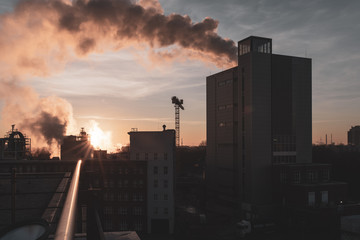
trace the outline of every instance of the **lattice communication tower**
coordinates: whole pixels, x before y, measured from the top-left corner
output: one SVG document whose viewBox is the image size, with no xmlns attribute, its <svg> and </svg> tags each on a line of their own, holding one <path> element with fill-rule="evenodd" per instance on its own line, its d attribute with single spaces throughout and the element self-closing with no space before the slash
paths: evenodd
<svg viewBox="0 0 360 240">
<path fill-rule="evenodd" d="M 175 110 L 175 121 L 176 139 L 176 146 L 179 146 L 180 144 L 180 109 L 179 111 L 180 107 L 183 111 L 184 110 L 183 103 L 183 99 L 179 99 L 175 96 L 174 95 L 171 99 L 173 104 L 174 104 Z"/>
</svg>

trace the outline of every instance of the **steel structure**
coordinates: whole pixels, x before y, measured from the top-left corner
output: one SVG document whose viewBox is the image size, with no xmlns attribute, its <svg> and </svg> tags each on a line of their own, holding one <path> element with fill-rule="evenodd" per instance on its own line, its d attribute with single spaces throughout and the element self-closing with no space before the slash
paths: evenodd
<svg viewBox="0 0 360 240">
<path fill-rule="evenodd" d="M 15 130 L 15 125 L 12 125 L 12 130 L 8 132 L 6 136 L 4 138 L 0 138 L 0 159 L 7 160 L 13 159 L 15 160 L 19 160 L 26 159 L 30 156 L 31 148 L 31 139 L 26 137 L 26 136 L 16 129 Z"/>
<path fill-rule="evenodd" d="M 175 96 L 174 96 L 170 99 L 172 99 L 172 103 L 174 104 L 175 110 L 175 121 L 176 139 L 176 146 L 179 146 L 180 144 L 180 107 L 183 111 L 184 110 L 183 103 L 183 99 L 179 99 Z"/>
</svg>

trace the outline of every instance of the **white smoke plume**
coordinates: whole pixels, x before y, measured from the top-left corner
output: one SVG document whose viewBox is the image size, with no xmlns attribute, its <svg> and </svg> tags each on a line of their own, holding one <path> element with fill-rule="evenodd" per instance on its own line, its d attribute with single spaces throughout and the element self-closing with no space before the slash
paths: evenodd
<svg viewBox="0 0 360 240">
<path fill-rule="evenodd" d="M 13 12 L 0 15 L 0 100 L 5 102 L 2 113 L 2 120 L 4 124 L 18 123 L 35 137 L 39 147 L 60 143 L 63 135 L 72 121 L 72 107 L 66 100 L 56 97 L 40 98 L 31 88 L 24 86 L 24 81 L 18 81 L 33 76 L 47 76 L 62 70 L 68 62 L 93 52 L 101 52 L 107 50 L 112 50 L 116 51 L 126 47 L 134 47 L 143 46 L 149 49 L 149 58 L 155 62 L 160 60 L 167 61 L 181 57 L 193 58 L 213 63 L 220 67 L 226 67 L 234 65 L 236 58 L 236 46 L 232 40 L 222 38 L 216 32 L 219 22 L 210 18 L 205 18 L 202 22 L 194 23 L 189 17 L 176 14 L 164 15 L 163 10 L 157 0 L 141 0 L 137 2 L 126 0 L 23 0 L 18 3 Z"/>
</svg>

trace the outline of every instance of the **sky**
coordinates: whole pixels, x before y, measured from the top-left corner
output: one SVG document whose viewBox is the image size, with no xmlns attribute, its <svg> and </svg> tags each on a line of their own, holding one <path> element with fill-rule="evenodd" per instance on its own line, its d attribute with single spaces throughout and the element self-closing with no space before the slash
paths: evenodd
<svg viewBox="0 0 360 240">
<path fill-rule="evenodd" d="M 273 53 L 294 56 L 312 58 L 313 143 L 324 142 L 326 133 L 330 142 L 330 134 L 335 143 L 347 143 L 347 132 L 351 126 L 360 125 L 360 66 L 360 20 L 359 15 L 360 1 L 306 0 L 302 1 L 288 0 L 205 0 L 159 0 L 166 16 L 172 13 L 189 16 L 193 23 L 200 22 L 208 16 L 219 21 L 217 32 L 221 37 L 231 39 L 236 42 L 251 35 L 273 38 Z M 183 145 L 199 145 L 201 141 L 206 140 L 206 77 L 227 68 L 221 68 L 212 63 L 190 58 L 179 57 L 170 61 L 164 60 L 160 64 L 150 61 L 145 50 L 132 47 L 128 47 L 113 51 L 107 49 L 96 51 L 81 57 L 72 59 L 58 69 L 45 76 L 27 76 L 26 83 L 34 88 L 41 97 L 56 96 L 66 99 L 72 106 L 75 121 L 70 132 L 76 134 L 81 127 L 90 128 L 96 122 L 112 141 L 112 145 L 124 145 L 129 143 L 128 133 L 133 128 L 143 131 L 161 130 L 164 123 L 169 128 L 174 128 L 174 107 L 170 100 L 173 95 L 183 99 L 185 110 L 180 112 L 180 135 Z M 13 11 L 16 0 L 1 0 L 0 5 L 0 13 Z M 0 128 L 2 134 L 11 128 L 2 124 Z M 4 104 L 0 101 L 0 108 Z"/>
</svg>

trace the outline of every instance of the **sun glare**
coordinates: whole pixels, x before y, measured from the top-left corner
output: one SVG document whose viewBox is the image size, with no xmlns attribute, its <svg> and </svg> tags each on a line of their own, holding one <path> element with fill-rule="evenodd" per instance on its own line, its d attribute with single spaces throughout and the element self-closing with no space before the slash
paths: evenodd
<svg viewBox="0 0 360 240">
<path fill-rule="evenodd" d="M 109 131 L 104 132 L 99 126 L 99 123 L 93 120 L 90 123 L 89 133 L 90 137 L 90 141 L 92 145 L 95 149 L 99 149 L 111 151 L 113 147 L 111 137 L 112 139 L 112 133 Z"/>
</svg>

